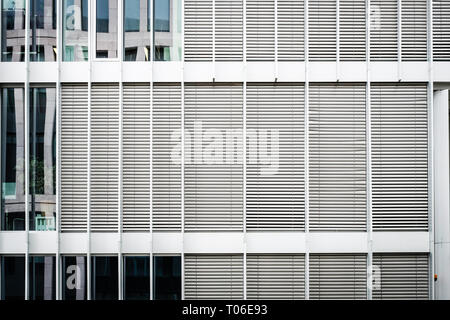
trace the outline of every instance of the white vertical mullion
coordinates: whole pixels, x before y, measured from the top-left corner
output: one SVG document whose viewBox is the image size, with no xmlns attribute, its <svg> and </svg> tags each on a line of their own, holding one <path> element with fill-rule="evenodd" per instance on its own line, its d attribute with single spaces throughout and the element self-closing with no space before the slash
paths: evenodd
<svg viewBox="0 0 450 320">
<path fill-rule="evenodd" d="M 304 115 L 304 159 L 305 167 L 304 165 L 305 189 L 305 224 L 304 226 L 306 238 L 305 247 L 305 299 L 309 301 L 309 240 L 309 176 L 309 67 L 309 5 L 309 1 L 305 0 L 304 11 L 304 34 L 305 66 L 305 74 L 304 97 L 304 106 L 305 104 Z"/>
<path fill-rule="evenodd" d="M 185 39 L 184 35 L 185 33 L 185 18 L 184 20 L 185 6 L 183 5 L 181 7 L 181 14 L 182 38 L 181 36 L 182 44 L 182 60 L 181 79 L 181 83 L 180 87 L 181 91 L 181 142 L 182 144 L 181 153 L 181 217 L 182 248 L 181 257 L 181 299 L 184 300 L 185 298 L 185 266 L 184 262 L 185 256 L 184 252 L 185 250 L 185 216 L 184 193 L 185 183 L 184 179 L 185 167 L 185 120 L 184 116 L 185 112 L 185 93 L 184 84 L 185 80 L 184 76 L 184 69 Z M 184 5 L 184 0 L 179 0 L 183 2 Z M 214 47 L 213 50 L 214 53 Z"/>
<path fill-rule="evenodd" d="M 60 112 L 61 100 L 61 69 L 62 39 L 61 20 L 62 10 L 61 1 L 55 1 L 56 8 L 57 26 L 56 25 L 57 49 L 57 72 L 56 95 L 56 139 L 57 143 L 56 162 L 57 169 L 56 170 L 56 234 L 57 238 L 56 259 L 55 257 L 56 265 L 56 282 L 55 280 L 56 288 L 56 300 L 61 300 L 61 296 L 60 257 L 60 225 L 61 219 L 60 200 L 61 172 L 60 153 L 61 155 L 61 116 Z"/>
<path fill-rule="evenodd" d="M 124 283 L 123 276 L 123 264 L 122 243 L 123 221 L 123 92 L 124 88 L 123 83 L 123 34 L 123 0 L 118 0 L 118 55 L 120 63 L 120 72 L 119 95 L 119 163 L 118 172 L 119 179 L 118 192 L 118 287 L 118 296 L 119 300 L 123 300 L 123 287 Z"/>
<path fill-rule="evenodd" d="M 213 64 L 212 77 L 213 82 L 215 82 L 216 76 L 216 18 L 215 13 L 216 9 L 215 0 L 212 0 L 212 60 Z"/>
<path fill-rule="evenodd" d="M 402 21 L 401 23 L 402 17 L 402 0 L 397 0 L 397 6 L 398 4 L 397 11 L 397 41 L 398 51 L 397 55 L 398 69 L 398 80 L 401 81 L 402 79 Z"/>
<path fill-rule="evenodd" d="M 370 53 L 370 0 L 366 0 L 366 194 L 367 198 L 366 202 L 367 218 L 367 233 L 368 243 L 367 266 L 367 270 L 373 274 L 372 269 L 372 260 L 373 256 L 372 251 L 372 184 L 371 151 L 371 103 L 370 60 L 369 61 Z M 372 287 L 371 276 L 367 278 L 367 299 L 372 301 Z"/>
<path fill-rule="evenodd" d="M 340 79 L 340 0 L 336 0 L 336 78 L 338 82 Z"/>
<path fill-rule="evenodd" d="M 24 124 L 25 162 L 25 210 L 25 221 L 26 241 L 25 264 L 25 300 L 28 300 L 29 292 L 29 230 L 29 204 L 28 200 L 29 194 L 29 157 L 28 124 L 29 120 L 28 116 L 29 106 L 29 89 L 30 91 L 29 80 L 30 65 L 29 56 L 29 37 L 30 15 L 29 13 L 30 7 L 29 8 L 30 1 L 25 1 L 25 56 L 26 74 L 24 90 Z"/>
<path fill-rule="evenodd" d="M 91 114 L 92 82 L 92 66 L 93 52 L 95 52 L 95 48 L 93 45 L 93 36 L 95 31 L 94 27 L 95 17 L 95 1 L 90 1 L 88 11 L 88 42 L 89 46 L 88 48 L 89 52 L 88 57 L 89 74 L 88 87 L 88 143 L 87 172 L 87 242 L 86 265 L 87 300 L 91 300 L 91 252 Z"/>
<path fill-rule="evenodd" d="M 154 0 L 150 0 L 150 14 L 150 31 L 151 29 L 150 53 L 151 57 L 150 58 L 151 63 L 150 88 L 150 145 L 149 143 L 150 149 L 150 188 L 149 192 L 150 204 L 150 226 L 149 230 L 150 234 L 150 250 L 149 254 L 150 262 L 149 260 L 150 274 L 150 300 L 153 300 L 153 294 L 154 296 L 153 287 L 153 247 L 153 83 L 153 72 L 154 60 L 153 58 L 154 54 L 153 35 L 154 31 L 153 30 L 154 25 L 153 22 L 153 14 Z"/>
<path fill-rule="evenodd" d="M 247 217 L 246 208 L 246 169 L 247 171 L 246 162 L 246 112 L 247 80 L 247 36 L 246 31 L 247 27 L 246 12 L 247 14 L 246 5 L 246 0 L 243 0 L 243 38 L 243 58 L 244 80 L 242 85 L 243 89 L 243 118 L 242 141 L 243 152 L 242 155 L 243 177 L 243 184 L 242 188 L 243 192 L 243 255 L 243 299 L 246 300 L 247 298 L 247 234 L 246 215 Z"/>
<path fill-rule="evenodd" d="M 274 37 L 274 59 L 275 67 L 274 74 L 275 82 L 279 81 L 278 80 L 279 67 L 278 62 L 278 0 L 274 0 Z"/>
<path fill-rule="evenodd" d="M 428 22 L 427 26 L 428 44 L 428 83 L 427 87 L 428 113 L 428 143 L 429 147 L 428 154 L 428 207 L 429 227 L 430 257 L 429 261 L 430 265 L 429 284 L 430 282 L 429 295 L 430 300 L 434 300 L 435 294 L 435 288 L 434 275 L 435 271 L 434 254 L 435 249 L 434 246 L 434 235 L 435 231 L 434 224 L 434 169 L 433 171 L 434 157 L 433 153 L 434 151 L 433 126 L 433 115 L 434 107 L 433 102 L 434 80 L 433 49 L 433 0 L 428 0 Z"/>
</svg>

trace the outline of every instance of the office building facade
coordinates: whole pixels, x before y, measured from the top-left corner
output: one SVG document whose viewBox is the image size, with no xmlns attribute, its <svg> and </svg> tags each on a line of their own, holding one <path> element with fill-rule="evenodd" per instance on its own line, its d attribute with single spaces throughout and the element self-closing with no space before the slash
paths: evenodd
<svg viewBox="0 0 450 320">
<path fill-rule="evenodd" d="M 56 300 L 155 299 L 450 299 L 449 136 L 450 40 L 450 0 L 62 0 L 1 0 L 1 51 L 0 74 L 1 108 L 1 160 L 0 299 Z"/>
</svg>

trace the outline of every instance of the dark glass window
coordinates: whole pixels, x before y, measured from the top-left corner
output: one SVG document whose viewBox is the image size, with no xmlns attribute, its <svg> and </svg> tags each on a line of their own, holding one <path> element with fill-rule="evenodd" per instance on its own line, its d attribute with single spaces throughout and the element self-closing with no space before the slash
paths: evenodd
<svg viewBox="0 0 450 320">
<path fill-rule="evenodd" d="M 124 3 L 124 16 L 125 14 L 124 28 L 125 32 L 138 32 L 140 29 L 140 0 L 125 0 Z"/>
<path fill-rule="evenodd" d="M 56 276 L 56 266 L 55 264 L 56 260 L 55 256 L 31 256 L 29 259 L 29 296 L 30 300 L 54 300 L 55 298 L 56 287 L 55 283 L 56 279 L 55 274 Z"/>
<path fill-rule="evenodd" d="M 30 61 L 56 61 L 56 1 L 34 0 L 29 0 L 30 28 Z"/>
<path fill-rule="evenodd" d="M 2 24 L 0 29 L 1 31 L 1 53 L 0 51 L 1 61 L 5 62 L 10 61 L 16 62 L 23 61 L 24 49 L 25 37 L 25 0 L 0 0 L 1 6 L 1 18 Z"/>
<path fill-rule="evenodd" d="M 30 230 L 42 231 L 55 230 L 56 223 L 56 92 L 55 88 L 30 88 L 30 95 L 29 122 L 29 144 L 30 156 L 29 160 L 30 188 Z"/>
<path fill-rule="evenodd" d="M 102 257 L 98 256 L 96 257 L 92 256 L 91 259 L 91 298 L 94 300 L 118 300 L 118 258 L 109 256 L 110 257 Z"/>
<path fill-rule="evenodd" d="M 1 280 L 1 300 L 25 300 L 25 256 L 18 257 L 14 256 L 5 256 L 0 258 L 1 260 Z"/>
<path fill-rule="evenodd" d="M 88 31 L 88 0 L 82 0 L 81 2 L 82 20 L 82 31 Z"/>
<path fill-rule="evenodd" d="M 149 257 L 142 256 L 138 257 L 126 256 L 124 259 L 125 275 L 124 284 L 125 300 L 148 300 L 150 297 L 150 261 Z"/>
<path fill-rule="evenodd" d="M 109 0 L 97 0 L 96 11 L 96 28 L 97 33 L 108 33 L 109 31 Z"/>
<path fill-rule="evenodd" d="M 153 279 L 154 291 L 154 300 L 181 300 L 181 256 L 154 256 L 154 275 Z"/>
<path fill-rule="evenodd" d="M 125 48 L 125 57 L 124 61 L 136 61 L 137 52 L 137 48 L 135 47 L 133 48 Z"/>
<path fill-rule="evenodd" d="M 63 288 L 62 292 L 63 296 L 63 300 L 87 300 L 87 282 L 86 280 L 87 260 L 85 256 L 64 256 L 62 260 L 62 284 Z"/>
<path fill-rule="evenodd" d="M 150 0 L 145 1 L 137 0 L 123 0 L 124 10 L 123 22 L 124 26 L 124 31 L 123 35 L 124 43 L 124 61 L 150 61 L 150 41 L 151 37 L 149 24 L 150 22 L 149 18 Z M 141 16 L 141 13 L 146 13 L 147 17 Z"/>
<path fill-rule="evenodd" d="M 25 230 L 25 187 L 25 157 L 24 140 L 25 136 L 24 119 L 24 96 L 22 88 L 2 88 L 1 93 L 1 169 L 1 230 Z"/>
<path fill-rule="evenodd" d="M 170 0 L 154 0 L 155 2 L 154 6 L 155 8 L 155 12 L 154 16 L 155 18 L 154 27 L 156 32 L 170 32 Z"/>
</svg>

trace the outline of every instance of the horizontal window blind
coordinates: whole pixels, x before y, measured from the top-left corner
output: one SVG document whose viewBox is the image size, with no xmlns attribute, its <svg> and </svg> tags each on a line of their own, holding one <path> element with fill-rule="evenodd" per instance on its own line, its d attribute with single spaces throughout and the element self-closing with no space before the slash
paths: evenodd
<svg viewBox="0 0 450 320">
<path fill-rule="evenodd" d="M 371 14 L 370 37 L 370 43 L 371 61 L 396 61 L 398 58 L 398 0 L 371 0 Z"/>
<path fill-rule="evenodd" d="M 376 285 L 373 291 L 373 299 L 378 300 L 385 299 L 392 300 L 396 299 L 407 300 L 427 300 L 429 297 L 429 263 L 428 254 L 373 254 L 373 261 L 374 269 L 380 272 L 374 278 Z"/>
<path fill-rule="evenodd" d="M 172 158 L 172 152 L 176 148 L 177 144 L 181 145 L 181 131 L 182 127 L 181 118 L 181 84 L 177 83 L 169 84 L 154 84 L 153 89 L 153 104 L 152 108 L 153 134 L 152 160 L 153 166 L 153 186 L 152 190 L 153 202 L 153 231 L 181 231 L 181 210 L 182 206 L 181 193 L 181 162 Z"/>
<path fill-rule="evenodd" d="M 150 84 L 124 84 L 123 89 L 123 215 L 123 231 L 139 231 L 144 232 L 150 230 Z"/>
<path fill-rule="evenodd" d="M 278 61 L 304 61 L 304 1 L 292 0 L 277 0 L 277 23 Z"/>
<path fill-rule="evenodd" d="M 305 299 L 305 260 L 304 255 L 247 255 L 247 299 L 254 300 L 274 299 L 291 300 Z"/>
<path fill-rule="evenodd" d="M 61 230 L 63 232 L 85 232 L 87 229 L 87 199 L 88 175 L 88 84 L 62 84 L 61 89 L 61 155 Z"/>
<path fill-rule="evenodd" d="M 402 8 L 402 14 L 401 12 L 402 20 L 402 35 L 401 39 L 402 43 L 402 61 L 427 61 L 427 0 L 401 0 Z"/>
<path fill-rule="evenodd" d="M 185 61 L 212 61 L 213 55 L 213 0 L 184 0 L 184 53 Z"/>
<path fill-rule="evenodd" d="M 367 268 L 366 255 L 360 254 L 311 254 L 309 262 L 309 279 L 310 299 L 315 300 L 362 300 L 367 298 Z"/>
<path fill-rule="evenodd" d="M 304 178 L 304 86 L 300 84 L 249 84 L 247 88 L 247 141 L 246 208 L 247 230 L 304 230 L 305 183 Z M 270 158 L 270 154 L 277 152 L 276 158 Z"/>
<path fill-rule="evenodd" d="M 373 230 L 378 231 L 426 231 L 428 227 L 428 159 L 427 108 L 427 86 L 420 84 L 397 85 L 385 84 L 373 84 L 371 89 L 372 153 L 372 208 Z"/>
<path fill-rule="evenodd" d="M 309 9 L 309 61 L 336 61 L 336 11 L 336 0 L 308 0 Z"/>
<path fill-rule="evenodd" d="M 190 300 L 238 300 L 243 299 L 243 255 L 185 255 L 184 268 L 185 299 Z"/>
<path fill-rule="evenodd" d="M 215 0 L 215 57 L 216 61 L 243 61 L 243 0 Z"/>
<path fill-rule="evenodd" d="M 191 145 L 186 144 L 185 152 L 190 153 L 191 162 L 185 164 L 185 231 L 241 231 L 243 227 L 243 174 L 242 155 L 242 139 L 243 117 L 243 94 L 242 85 L 202 84 L 185 84 L 185 128 L 191 136 Z M 233 139 L 235 147 L 229 154 L 225 142 L 228 133 L 237 132 L 237 139 Z M 232 156 L 234 161 L 228 161 L 228 156 Z M 218 145 L 219 150 L 215 149 Z"/>
<path fill-rule="evenodd" d="M 309 102 L 309 202 L 309 224 L 310 230 L 317 231 L 335 230 L 344 231 L 366 231 L 366 179 L 365 90 L 365 85 L 351 84 L 342 85 L 330 84 L 311 84 Z"/>
<path fill-rule="evenodd" d="M 246 0 L 246 31 L 247 61 L 274 61 L 275 55 L 275 0 Z"/>
<path fill-rule="evenodd" d="M 119 84 L 93 84 L 91 91 L 91 222 L 91 231 L 113 232 L 118 230 L 118 217 L 119 177 Z"/>
<path fill-rule="evenodd" d="M 339 59 L 342 61 L 364 61 L 366 58 L 366 7 L 365 9 L 366 0 L 339 0 L 339 45 L 340 55 Z"/>
<path fill-rule="evenodd" d="M 447 0 L 433 0 L 433 59 L 437 61 L 450 61 L 450 2 Z"/>
</svg>

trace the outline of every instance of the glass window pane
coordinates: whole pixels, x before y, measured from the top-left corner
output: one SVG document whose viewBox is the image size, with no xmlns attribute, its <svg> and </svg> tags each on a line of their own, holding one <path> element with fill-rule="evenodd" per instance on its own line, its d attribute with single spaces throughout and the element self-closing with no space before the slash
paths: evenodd
<svg viewBox="0 0 450 320">
<path fill-rule="evenodd" d="M 149 257 L 141 256 L 142 257 L 137 257 L 126 256 L 124 259 L 125 275 L 124 284 L 125 300 L 149 300 L 150 296 L 150 261 Z"/>
<path fill-rule="evenodd" d="M 56 92 L 55 88 L 30 88 L 30 95 L 29 120 L 29 156 L 30 196 L 30 230 L 43 231 L 50 231 L 56 229 L 56 136 Z"/>
<path fill-rule="evenodd" d="M 23 256 L 18 257 L 12 256 L 1 257 L 1 280 L 0 278 L 1 286 L 1 300 L 25 300 L 25 257 Z"/>
<path fill-rule="evenodd" d="M 181 300 L 181 256 L 155 256 L 154 259 L 154 300 Z"/>
<path fill-rule="evenodd" d="M 5 62 L 9 61 L 16 62 L 24 61 L 25 37 L 25 0 L 1 0 L 1 13 L 2 17 L 1 36 L 1 61 Z"/>
<path fill-rule="evenodd" d="M 96 257 L 92 256 L 91 259 L 91 298 L 94 300 L 114 300 L 118 299 L 118 258 L 110 256 L 108 257 Z"/>
<path fill-rule="evenodd" d="M 86 278 L 87 262 L 85 256 L 64 256 L 62 260 L 62 284 L 63 288 L 62 292 L 63 296 L 63 300 L 87 300 L 87 285 Z"/>
<path fill-rule="evenodd" d="M 150 61 L 150 39 L 149 14 L 150 0 L 124 0 L 124 61 Z"/>
<path fill-rule="evenodd" d="M 37 0 L 30 0 L 29 4 L 30 20 L 30 61 L 56 61 L 56 56 L 57 52 L 56 45 L 56 9 L 52 8 L 57 5 L 55 1 Z"/>
<path fill-rule="evenodd" d="M 88 59 L 88 0 L 64 0 L 63 11 L 63 61 L 87 61 Z"/>
<path fill-rule="evenodd" d="M 154 61 L 180 61 L 182 53 L 181 42 L 181 10 L 182 0 L 154 0 L 154 15 L 153 13 L 154 21 Z"/>
<path fill-rule="evenodd" d="M 1 178 L 1 230 L 25 230 L 25 164 L 24 160 L 25 155 L 24 144 L 25 133 L 24 122 L 24 90 L 21 88 L 2 88 L 1 91 Z"/>
<path fill-rule="evenodd" d="M 29 259 L 29 296 L 30 300 L 55 300 L 56 284 L 55 286 L 56 278 L 56 266 L 55 264 L 56 260 L 55 256 L 31 256 Z"/>
<path fill-rule="evenodd" d="M 118 42 L 118 0 L 96 0 L 96 58 L 117 58 Z"/>
</svg>

